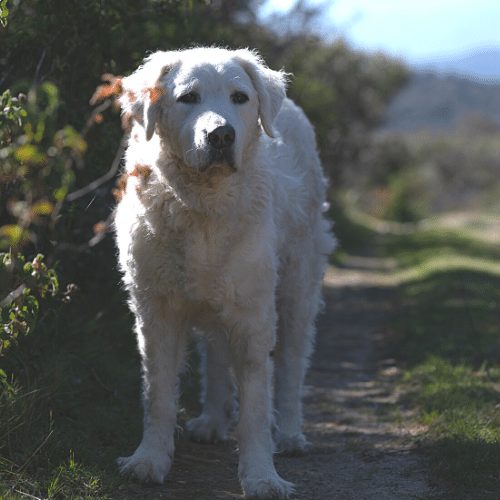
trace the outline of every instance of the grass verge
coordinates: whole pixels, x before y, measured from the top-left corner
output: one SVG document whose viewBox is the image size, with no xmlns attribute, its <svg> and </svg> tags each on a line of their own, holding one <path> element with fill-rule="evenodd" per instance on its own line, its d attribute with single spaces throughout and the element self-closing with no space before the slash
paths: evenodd
<svg viewBox="0 0 500 500">
<path fill-rule="evenodd" d="M 35 330 L 0 360 L 7 377 L 1 380 L 0 399 L 0 498 L 110 498 L 121 482 L 116 470 L 115 459 L 119 456 L 131 452 L 139 440 L 142 415 L 140 404 L 140 372 L 134 337 L 131 330 L 132 321 L 119 286 L 119 278 L 107 261 L 96 272 L 102 280 L 88 279 L 79 281 L 80 290 L 71 304 L 48 312 Z M 82 266 L 97 266 L 96 262 L 83 261 Z"/>
<path fill-rule="evenodd" d="M 431 458 L 436 478 L 446 482 L 451 496 L 455 498 L 495 498 L 500 488 L 500 392 L 499 339 L 500 277 L 490 273 L 464 269 L 442 270 L 402 284 L 399 289 L 401 305 L 396 316 L 394 346 L 396 357 L 406 369 L 401 383 L 405 391 L 404 404 L 418 408 L 418 418 L 428 429 L 421 442 L 422 448 Z"/>
<path fill-rule="evenodd" d="M 473 232 L 461 227 L 417 225 L 398 226 L 381 223 L 359 215 L 342 212 L 338 217 L 337 231 L 343 251 L 336 257 L 338 266 L 346 263 L 350 255 L 365 255 L 392 262 L 391 267 L 379 270 L 389 275 L 388 283 L 396 288 L 396 304 L 390 350 L 403 370 L 401 384 L 404 395 L 401 404 L 414 409 L 418 420 L 428 429 L 418 438 L 421 449 L 431 462 L 435 480 L 445 486 L 450 498 L 497 498 L 500 490 L 500 265 L 500 247 L 485 236 L 480 238 L 477 229 Z"/>
</svg>

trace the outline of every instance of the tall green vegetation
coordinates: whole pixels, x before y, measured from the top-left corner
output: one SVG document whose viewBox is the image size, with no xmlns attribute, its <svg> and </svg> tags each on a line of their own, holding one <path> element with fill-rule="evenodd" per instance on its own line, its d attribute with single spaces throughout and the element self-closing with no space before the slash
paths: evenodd
<svg viewBox="0 0 500 500">
<path fill-rule="evenodd" d="M 363 150 L 356 167 L 355 175 L 350 175 L 344 185 L 345 189 L 357 197 L 359 208 L 377 217 L 402 222 L 415 222 L 434 214 L 452 211 L 484 211 L 498 214 L 500 185 L 499 169 L 500 145 L 498 131 L 472 133 L 459 129 L 439 133 L 426 131 L 402 134 L 388 133 L 372 139 L 370 147 Z"/>
</svg>

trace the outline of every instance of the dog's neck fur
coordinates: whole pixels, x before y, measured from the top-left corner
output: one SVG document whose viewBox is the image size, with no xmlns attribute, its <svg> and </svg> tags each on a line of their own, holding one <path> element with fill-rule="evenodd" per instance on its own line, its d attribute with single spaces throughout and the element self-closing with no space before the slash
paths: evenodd
<svg viewBox="0 0 500 500">
<path fill-rule="evenodd" d="M 255 205 L 255 200 L 245 199 L 243 185 L 250 182 L 255 183 L 262 175 L 252 158 L 256 157 L 257 141 L 253 143 L 249 149 L 249 153 L 244 159 L 244 164 L 235 170 L 228 165 L 215 165 L 202 172 L 186 165 L 172 151 L 165 139 L 161 139 L 161 150 L 155 165 L 153 165 L 153 175 L 151 181 L 151 187 L 146 191 L 154 196 L 161 191 L 171 193 L 179 205 L 179 209 L 208 217 L 212 216 L 219 217 L 224 216 L 228 211 L 245 213 L 249 211 L 249 204 Z"/>
</svg>

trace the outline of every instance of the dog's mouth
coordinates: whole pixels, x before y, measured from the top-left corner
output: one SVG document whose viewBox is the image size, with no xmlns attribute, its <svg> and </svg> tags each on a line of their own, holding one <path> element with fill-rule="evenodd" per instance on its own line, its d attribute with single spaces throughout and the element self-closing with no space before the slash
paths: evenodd
<svg viewBox="0 0 500 500">
<path fill-rule="evenodd" d="M 228 148 L 220 149 L 211 148 L 208 157 L 207 162 L 199 168 L 199 171 L 204 172 L 208 172 L 221 171 L 221 173 L 226 172 L 229 174 L 235 172 L 236 170 L 232 148 Z"/>
</svg>

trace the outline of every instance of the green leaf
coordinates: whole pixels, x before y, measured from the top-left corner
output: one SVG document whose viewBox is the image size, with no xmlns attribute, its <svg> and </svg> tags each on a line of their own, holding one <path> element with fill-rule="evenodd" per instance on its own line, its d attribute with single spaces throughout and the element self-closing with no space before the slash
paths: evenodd
<svg viewBox="0 0 500 500">
<path fill-rule="evenodd" d="M 30 164 L 39 165 L 47 162 L 47 160 L 45 155 L 39 151 L 36 145 L 30 144 L 24 144 L 17 149 L 15 153 L 15 158 L 22 163 L 26 163 Z"/>
<path fill-rule="evenodd" d="M 73 127 L 69 125 L 60 130 L 55 134 L 54 141 L 55 145 L 60 148 L 69 148 L 75 153 L 79 155 L 83 155 L 86 151 L 87 147 L 87 143 L 77 131 Z"/>
<path fill-rule="evenodd" d="M 56 201 L 60 202 L 63 201 L 66 196 L 68 192 L 68 187 L 66 186 L 61 186 L 61 187 L 55 190 L 54 190 L 53 194 Z"/>
<path fill-rule="evenodd" d="M 0 23 L 3 27 L 7 27 L 8 17 L 9 11 L 7 5 L 7 0 L 0 0 Z"/>
<path fill-rule="evenodd" d="M 33 214 L 40 216 L 49 215 L 53 212 L 54 206 L 50 201 L 46 200 L 41 200 L 37 202 L 31 207 L 31 209 Z"/>
<path fill-rule="evenodd" d="M 49 114 L 55 111 L 58 105 L 59 99 L 59 93 L 57 87 L 53 83 L 49 82 L 44 82 L 40 88 L 42 92 L 44 92 L 47 98 L 48 102 L 47 106 L 45 110 L 45 113 Z"/>
<path fill-rule="evenodd" d="M 8 224 L 0 227 L 0 238 L 3 237 L 7 238 L 7 240 L 10 246 L 16 247 L 29 241 L 29 232 L 25 229 L 18 225 L 14 224 Z"/>
</svg>

